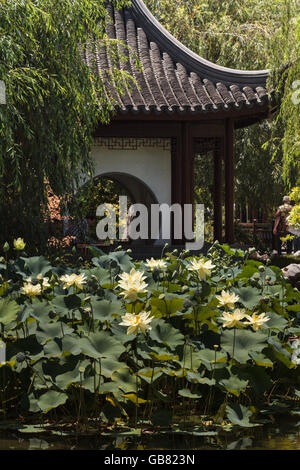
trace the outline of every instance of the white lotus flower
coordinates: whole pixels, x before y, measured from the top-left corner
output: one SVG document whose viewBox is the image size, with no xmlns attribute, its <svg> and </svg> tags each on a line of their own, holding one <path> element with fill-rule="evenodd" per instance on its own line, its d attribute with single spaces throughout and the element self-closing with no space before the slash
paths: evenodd
<svg viewBox="0 0 300 470">
<path fill-rule="evenodd" d="M 193 259 L 190 263 L 187 268 L 188 270 L 197 272 L 200 278 L 200 279 L 204 280 L 208 276 L 210 276 L 211 272 L 211 270 L 216 266 L 212 264 L 210 260 L 206 261 L 204 259 L 196 260 L 198 259 Z"/>
<path fill-rule="evenodd" d="M 234 308 L 235 303 L 239 301 L 239 296 L 233 293 L 227 292 L 223 290 L 222 289 L 221 295 L 216 295 L 216 297 L 218 301 L 220 306 L 222 306 L 230 308 Z"/>
<path fill-rule="evenodd" d="M 127 313 L 123 316 L 123 321 L 119 324 L 121 325 L 128 326 L 127 333 L 127 335 L 133 334 L 137 334 L 140 330 L 144 335 L 146 330 L 147 329 L 151 329 L 151 326 L 148 324 L 152 321 L 153 317 L 150 317 L 150 313 L 144 312 L 140 312 L 139 314 L 135 314 Z"/>
<path fill-rule="evenodd" d="M 42 279 L 42 288 L 44 289 L 46 289 L 52 286 L 50 284 L 49 281 L 50 279 L 47 277 L 46 277 Z"/>
<path fill-rule="evenodd" d="M 226 312 L 224 312 L 220 318 L 224 323 L 223 322 L 223 327 L 225 328 L 240 327 L 244 327 L 245 324 L 241 321 L 245 316 L 245 309 L 235 309 L 232 313 Z"/>
<path fill-rule="evenodd" d="M 249 320 L 244 324 L 251 325 L 254 331 L 256 331 L 259 329 L 264 327 L 266 322 L 271 318 L 267 316 L 263 313 L 259 315 L 255 313 L 251 316 L 247 315 L 244 316 Z"/>
<path fill-rule="evenodd" d="M 29 282 L 25 282 L 25 283 L 22 288 L 22 293 L 32 298 L 41 294 L 42 289 L 40 284 L 33 285 L 33 284 Z"/>
<path fill-rule="evenodd" d="M 124 297 L 129 299 L 132 302 L 136 301 L 138 294 L 147 292 L 147 283 L 144 282 L 145 277 L 141 271 L 136 271 L 133 267 L 129 273 L 124 272 L 119 276 L 120 280 L 118 283 L 118 287 L 120 287 L 122 291 L 121 293 Z"/>
<path fill-rule="evenodd" d="M 64 284 L 64 288 L 68 288 L 74 285 L 78 288 L 83 290 L 83 286 L 86 282 L 86 278 L 84 274 L 79 274 L 72 273 L 74 274 L 68 275 L 67 274 L 60 277 L 60 279 Z"/>
<path fill-rule="evenodd" d="M 159 259 L 155 260 L 153 257 L 150 259 L 146 259 L 146 261 L 145 266 L 147 267 L 152 271 L 155 269 L 163 270 L 164 269 L 168 266 L 167 265 L 166 261 Z"/>
</svg>

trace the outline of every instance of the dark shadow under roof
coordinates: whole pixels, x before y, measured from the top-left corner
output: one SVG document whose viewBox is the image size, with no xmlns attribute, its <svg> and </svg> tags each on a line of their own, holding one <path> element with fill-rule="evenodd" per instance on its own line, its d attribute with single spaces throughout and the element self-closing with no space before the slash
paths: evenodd
<svg viewBox="0 0 300 470">
<path fill-rule="evenodd" d="M 107 7 L 108 17 L 106 32 L 109 39 L 117 39 L 125 45 L 120 47 L 120 53 L 127 57 L 126 61 L 115 59 L 107 46 L 100 44 L 95 48 L 90 48 L 85 57 L 86 62 L 105 80 L 106 93 L 114 103 L 114 107 L 121 113 L 145 111 L 143 112 L 189 112 L 193 113 L 235 109 L 257 105 L 264 105 L 268 99 L 268 93 L 266 87 L 266 81 L 268 77 L 268 71 L 245 71 L 230 69 L 216 65 L 200 57 L 191 51 L 178 41 L 162 27 L 149 11 L 141 0 L 132 0 L 131 7 L 120 10 L 114 9 L 109 3 Z M 122 97 L 117 91 L 111 71 L 114 60 L 117 66 L 135 78 L 137 85 L 127 87 Z M 136 65 L 135 56 L 139 59 L 142 69 Z"/>
</svg>

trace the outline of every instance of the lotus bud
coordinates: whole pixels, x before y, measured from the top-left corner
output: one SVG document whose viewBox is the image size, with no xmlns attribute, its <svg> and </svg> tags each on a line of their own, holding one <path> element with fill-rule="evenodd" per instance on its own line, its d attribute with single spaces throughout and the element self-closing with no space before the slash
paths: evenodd
<svg viewBox="0 0 300 470">
<path fill-rule="evenodd" d="M 20 363 L 24 362 L 26 358 L 26 355 L 22 352 L 18 352 L 20 353 L 17 353 L 16 357 L 16 361 Z"/>
<path fill-rule="evenodd" d="M 183 306 L 186 310 L 187 309 L 193 305 L 191 301 L 189 299 L 186 299 L 185 301 L 184 299 Z"/>
<path fill-rule="evenodd" d="M 8 243 L 9 242 L 5 242 L 3 246 L 3 250 L 5 253 L 9 251 L 10 247 Z"/>
<path fill-rule="evenodd" d="M 195 288 L 194 295 L 197 296 L 201 296 L 202 292 L 202 288 L 200 287 L 196 289 Z"/>
</svg>

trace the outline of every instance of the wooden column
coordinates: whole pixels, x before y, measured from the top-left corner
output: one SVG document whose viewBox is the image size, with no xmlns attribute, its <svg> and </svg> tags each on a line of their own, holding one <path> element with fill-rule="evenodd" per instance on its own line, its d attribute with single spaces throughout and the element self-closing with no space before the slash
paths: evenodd
<svg viewBox="0 0 300 470">
<path fill-rule="evenodd" d="M 194 163 L 193 144 L 191 128 L 190 123 L 186 122 L 182 122 L 182 187 L 182 213 L 184 217 L 184 204 L 194 204 Z M 183 227 L 183 243 L 187 242 L 184 235 L 184 225 Z"/>
<path fill-rule="evenodd" d="M 188 122 L 183 122 L 182 125 L 182 188 L 182 200 L 183 204 L 193 204 L 194 200 L 194 186 L 193 163 L 193 145 L 190 126 Z"/>
<path fill-rule="evenodd" d="M 222 242 L 222 166 L 221 149 L 216 146 L 214 153 L 214 240 L 219 240 L 217 241 Z"/>
<path fill-rule="evenodd" d="M 180 133 L 173 139 L 172 146 L 172 159 L 171 157 L 172 167 L 171 174 L 172 179 L 171 186 L 172 186 L 171 193 L 171 204 L 178 204 L 182 205 L 182 196 L 183 176 L 182 172 L 183 162 L 183 146 L 181 130 L 180 128 Z M 171 219 L 172 244 L 176 245 L 180 245 L 184 244 L 183 239 L 174 239 L 174 221 L 175 220 Z"/>
<path fill-rule="evenodd" d="M 227 243 L 234 243 L 234 119 L 227 119 L 226 122 L 225 147 L 225 239 Z"/>
</svg>

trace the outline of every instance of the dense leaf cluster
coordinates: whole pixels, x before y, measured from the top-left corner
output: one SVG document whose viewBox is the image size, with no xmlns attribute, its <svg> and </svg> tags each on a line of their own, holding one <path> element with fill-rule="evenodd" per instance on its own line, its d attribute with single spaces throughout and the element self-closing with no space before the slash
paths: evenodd
<svg viewBox="0 0 300 470">
<path fill-rule="evenodd" d="M 181 421 L 186 414 L 197 414 L 199 427 L 209 418 L 216 428 L 227 423 L 249 427 L 266 421 L 267 414 L 274 414 L 274 399 L 284 395 L 291 402 L 285 407 L 286 413 L 298 404 L 299 388 L 299 367 L 291 339 L 300 335 L 300 294 L 284 278 L 279 268 L 248 259 L 249 252 L 230 250 L 228 246 L 215 244 L 207 255 L 214 267 L 209 275 L 203 277 L 190 269 L 192 258 L 187 254 L 166 253 L 164 270 L 149 269 L 144 262 L 134 262 L 126 251 L 115 251 L 107 255 L 93 247 L 93 265 L 89 268 L 75 271 L 61 264 L 53 266 L 43 256 L 31 257 L 22 256 L 13 261 L 1 264 L 0 317 L 1 337 L 6 345 L 6 363 L 0 366 L 2 409 L 9 413 L 47 413 L 54 409 L 65 419 L 82 422 L 93 419 L 99 425 L 127 423 L 164 426 Z M 223 321 L 225 313 L 232 314 L 232 309 L 220 304 L 219 297 L 223 290 L 237 296 L 235 308 L 247 313 L 267 316 L 267 322 L 257 329 L 245 322 L 234 327 Z M 118 280 L 121 273 L 128 273 L 133 269 L 142 271 L 148 291 L 140 294 L 134 302 L 122 296 Z M 120 324 L 125 314 L 139 315 L 143 311 L 149 312 L 152 317 L 149 330 L 128 334 L 126 326 Z M 38 291 L 24 289 L 25 283 L 39 287 Z"/>
<path fill-rule="evenodd" d="M 0 105 L 0 215 L 2 240 L 9 239 L 15 231 L 38 246 L 46 242 L 47 227 L 44 222 L 47 214 L 47 192 L 50 186 L 55 193 L 59 195 L 72 192 L 81 174 L 91 174 L 92 168 L 89 153 L 94 130 L 99 121 L 108 122 L 112 102 L 102 89 L 106 78 L 96 78 L 94 63 L 90 69 L 83 59 L 87 46 L 96 47 L 100 41 L 105 42 L 106 1 L 102 0 L 68 0 L 60 3 L 55 0 L 32 0 L 28 1 L 0 0 L 0 79 L 6 84 L 6 105 Z M 121 94 L 124 78 L 115 64 L 115 83 Z M 117 45 L 113 40 L 107 47 L 114 53 Z M 124 1 L 112 2 L 122 6 Z"/>
</svg>

